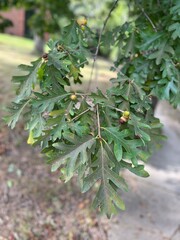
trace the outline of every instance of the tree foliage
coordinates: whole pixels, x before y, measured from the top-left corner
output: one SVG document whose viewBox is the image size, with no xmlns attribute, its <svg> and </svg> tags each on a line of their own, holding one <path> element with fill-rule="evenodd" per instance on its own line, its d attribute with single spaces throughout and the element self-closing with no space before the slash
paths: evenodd
<svg viewBox="0 0 180 240">
<path fill-rule="evenodd" d="M 152 107 L 152 95 L 157 96 L 161 99 L 166 99 L 176 107 L 179 103 L 179 65 L 178 58 L 179 46 L 178 17 L 180 13 L 180 6 L 178 1 L 163 1 L 159 7 L 159 1 L 129 1 L 132 5 L 130 12 L 132 20 L 105 33 L 101 32 L 98 43 L 96 41 L 95 34 L 89 29 L 84 20 L 80 23 L 73 20 L 69 26 L 65 27 L 60 39 L 56 41 L 49 40 L 48 45 L 50 51 L 41 58 L 33 62 L 31 66 L 20 65 L 21 69 L 28 73 L 24 76 L 13 77 L 13 81 L 18 85 L 16 98 L 9 109 L 11 113 L 6 119 L 9 125 L 13 128 L 21 115 L 25 115 L 26 127 L 30 132 L 28 142 L 34 145 L 40 144 L 42 151 L 46 156 L 48 162 L 52 167 L 52 171 L 59 171 L 61 179 L 66 182 L 77 174 L 82 192 L 86 192 L 95 186 L 99 186 L 94 200 L 93 205 L 109 217 L 119 209 L 125 210 L 125 205 L 119 194 L 119 190 L 127 191 L 128 187 L 122 175 L 122 170 L 126 169 L 141 177 L 149 177 L 144 165 L 154 149 L 154 143 L 159 142 L 162 137 L 160 133 L 161 124 L 153 114 Z M 97 44 L 96 53 L 94 57 L 95 62 L 100 47 L 107 47 L 118 46 L 119 56 L 110 70 L 117 72 L 117 78 L 111 79 L 112 86 L 104 93 L 99 89 L 94 93 L 70 92 L 67 87 L 75 83 L 83 83 L 83 77 L 80 70 L 87 64 L 92 53 L 89 49 L 89 43 Z M 110 12 L 115 8 L 116 0 Z M 109 14 L 105 22 L 106 23 L 111 14 Z"/>
<path fill-rule="evenodd" d="M 39 0 L 25 0 L 27 1 L 21 0 L 4 0 L 0 1 L 0 9 L 5 9 L 3 10 L 9 9 L 13 7 L 19 8 L 23 8 L 26 10 L 34 12 L 30 18 L 29 20 L 29 24 L 33 32 L 42 37 L 43 37 L 46 32 L 50 33 L 54 33 L 61 30 L 60 17 L 61 19 L 64 17 L 68 18 L 72 18 L 73 17 L 73 13 L 68 7 L 70 2 L 69 0 L 63 1 L 53 1 L 53 5 L 51 0 L 45 0 L 47 1 Z"/>
</svg>

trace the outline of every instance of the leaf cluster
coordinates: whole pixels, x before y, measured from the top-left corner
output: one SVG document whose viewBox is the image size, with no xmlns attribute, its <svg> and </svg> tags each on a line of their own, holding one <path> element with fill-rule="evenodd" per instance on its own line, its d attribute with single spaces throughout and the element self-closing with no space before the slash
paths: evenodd
<svg viewBox="0 0 180 240">
<path fill-rule="evenodd" d="M 130 79 L 134 79 L 138 83 L 143 86 L 143 88 L 149 95 L 159 97 L 157 98 L 168 100 L 176 108 L 180 101 L 179 97 L 180 93 L 179 56 L 179 41 L 180 37 L 179 26 L 179 22 L 180 8 L 179 1 L 162 1 L 159 7 L 159 1 L 151 1 L 130 1 L 133 6 L 130 10 L 130 14 L 133 16 L 133 20 L 126 23 L 118 27 L 110 33 L 104 35 L 104 44 L 109 43 L 118 47 L 118 58 L 115 64 L 116 68 L 120 66 L 123 74 L 127 75 Z"/>
<path fill-rule="evenodd" d="M 12 79 L 17 85 L 17 96 L 10 108 L 10 114 L 6 119 L 9 125 L 13 128 L 22 114 L 26 121 L 26 127 L 30 132 L 30 141 L 34 145 L 40 145 L 53 171 L 59 171 L 60 178 L 66 182 L 76 175 L 83 193 L 93 188 L 97 191 L 92 205 L 109 217 L 119 209 L 125 210 L 125 205 L 118 191 L 128 191 L 128 186 L 122 174 L 124 168 L 141 177 L 150 176 L 144 168 L 144 163 L 146 163 L 154 148 L 156 142 L 160 142 L 163 137 L 160 133 L 161 124 L 158 119 L 154 117 L 152 109 L 152 101 L 151 96 L 155 93 L 162 98 L 168 99 L 175 107 L 178 103 L 178 79 L 179 73 L 177 69 L 177 50 L 174 43 L 177 39 L 168 27 L 163 28 L 167 22 L 164 17 L 160 24 L 157 20 L 157 16 L 159 9 L 153 10 L 154 17 L 152 20 L 159 31 L 155 32 L 148 20 L 144 21 L 144 11 L 152 5 L 146 4 L 134 22 L 129 22 L 113 30 L 110 43 L 119 45 L 120 55 L 111 70 L 117 71 L 117 77 L 111 80 L 112 86 L 105 92 L 98 90 L 92 93 L 72 92 L 68 87 L 75 83 L 82 82 L 81 68 L 83 68 L 91 55 L 88 43 L 95 41 L 94 35 L 86 25 L 84 30 L 73 20 L 69 26 L 64 28 L 61 38 L 57 41 L 50 40 L 48 44 L 50 51 L 41 58 L 33 62 L 31 66 L 20 65 L 21 69 L 28 73 L 24 76 L 17 76 Z M 169 5 L 170 13 L 168 17 L 172 22 L 177 20 L 177 4 Z M 100 44 L 104 44 L 105 35 Z M 125 112 L 130 113 L 125 118 Z M 168 1 L 163 2 L 167 5 Z"/>
</svg>

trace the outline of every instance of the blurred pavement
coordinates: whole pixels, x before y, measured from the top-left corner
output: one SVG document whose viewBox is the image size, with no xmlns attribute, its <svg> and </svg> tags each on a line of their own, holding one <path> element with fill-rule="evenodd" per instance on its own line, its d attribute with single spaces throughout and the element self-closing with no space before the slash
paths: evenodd
<svg viewBox="0 0 180 240">
<path fill-rule="evenodd" d="M 163 133 L 169 138 L 164 143 L 162 148 L 154 154 L 146 168 L 150 174 L 150 178 L 143 179 L 127 172 L 125 173 L 125 177 L 130 186 L 129 192 L 123 194 L 123 198 L 126 204 L 126 211 L 121 213 L 117 216 L 113 218 L 110 229 L 108 233 L 108 239 L 111 240 L 180 240 L 180 110 L 175 110 L 165 102 L 160 102 L 156 111 L 156 116 L 160 118 L 164 126 Z"/>
</svg>

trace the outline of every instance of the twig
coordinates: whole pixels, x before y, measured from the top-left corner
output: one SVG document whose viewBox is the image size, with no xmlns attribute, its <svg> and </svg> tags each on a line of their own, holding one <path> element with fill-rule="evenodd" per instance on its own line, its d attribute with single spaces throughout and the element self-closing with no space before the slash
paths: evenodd
<svg viewBox="0 0 180 240">
<path fill-rule="evenodd" d="M 97 119 L 98 131 L 98 135 L 101 140 L 101 129 L 100 131 L 101 128 L 100 123 L 99 112 L 98 103 L 96 106 L 97 115 Z"/>
<path fill-rule="evenodd" d="M 140 8 L 143 13 L 148 20 L 152 26 L 155 32 L 157 32 L 157 28 L 156 27 L 150 18 L 144 10 L 143 8 Z"/>
<path fill-rule="evenodd" d="M 80 97 L 84 96 L 88 96 L 92 94 L 90 93 L 78 93 L 80 92 L 76 93 L 78 92 L 74 93 L 78 96 L 82 96 Z"/>
<path fill-rule="evenodd" d="M 70 120 L 70 122 L 74 121 L 75 120 L 81 116 L 82 115 L 91 110 L 89 109 L 87 109 L 85 110 L 75 117 Z"/>
<path fill-rule="evenodd" d="M 109 105 L 105 105 L 108 107 L 115 110 L 123 113 L 125 111 L 122 110 Z"/>
<path fill-rule="evenodd" d="M 102 35 L 105 28 L 112 12 L 115 8 L 119 0 L 116 0 L 113 4 L 108 14 L 108 15 L 105 20 L 102 28 L 100 32 L 98 42 L 94 56 L 93 61 L 92 68 L 89 81 L 87 91 L 89 91 L 91 85 L 92 79 L 93 74 L 94 70 L 95 63 L 97 59 L 97 57 L 99 50 L 101 42 Z"/>
</svg>

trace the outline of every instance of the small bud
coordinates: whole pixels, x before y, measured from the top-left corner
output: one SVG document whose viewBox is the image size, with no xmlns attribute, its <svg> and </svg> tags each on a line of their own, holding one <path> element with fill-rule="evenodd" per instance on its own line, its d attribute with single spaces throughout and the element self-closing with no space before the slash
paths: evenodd
<svg viewBox="0 0 180 240">
<path fill-rule="evenodd" d="M 136 58 L 139 56 L 137 53 L 133 56 Z"/>
</svg>

